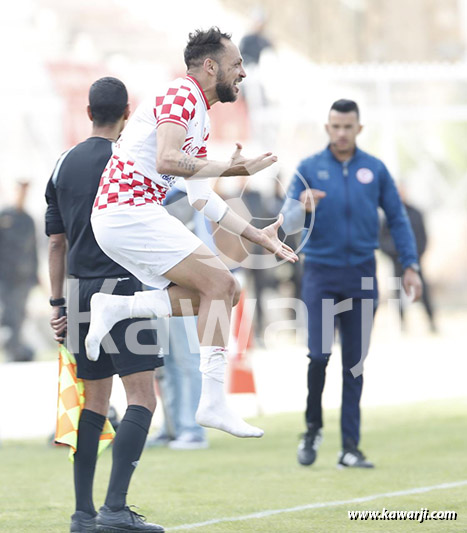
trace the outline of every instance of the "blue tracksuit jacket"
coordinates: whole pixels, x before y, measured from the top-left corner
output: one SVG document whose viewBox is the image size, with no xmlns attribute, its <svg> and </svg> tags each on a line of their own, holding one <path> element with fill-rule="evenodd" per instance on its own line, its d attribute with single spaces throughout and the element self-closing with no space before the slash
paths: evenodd
<svg viewBox="0 0 467 533">
<path fill-rule="evenodd" d="M 290 185 L 286 201 L 282 210 L 284 217 L 283 229 L 288 234 L 295 233 L 301 228 L 310 226 L 311 217 L 309 213 L 305 215 L 303 206 L 298 201 L 301 192 L 308 187 L 325 191 L 327 195 L 319 203 L 315 213 L 315 218 L 311 233 L 303 248 L 306 262 L 340 266 L 356 265 L 374 257 L 374 250 L 379 247 L 378 235 L 379 231 L 378 207 L 382 208 L 386 215 L 389 228 L 404 268 L 418 261 L 414 236 L 405 209 L 402 204 L 394 182 L 383 162 L 363 151 L 357 148 L 353 157 L 344 163 L 338 161 L 329 148 L 305 159 L 300 163 Z"/>
</svg>

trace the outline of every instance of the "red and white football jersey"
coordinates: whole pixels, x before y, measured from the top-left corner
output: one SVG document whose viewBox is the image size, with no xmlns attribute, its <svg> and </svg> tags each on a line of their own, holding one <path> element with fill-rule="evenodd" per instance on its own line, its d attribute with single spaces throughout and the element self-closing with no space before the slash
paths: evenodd
<svg viewBox="0 0 467 533">
<path fill-rule="evenodd" d="M 162 203 L 167 191 L 172 185 L 177 176 L 161 174 L 156 171 L 157 131 L 158 126 L 165 123 L 173 123 L 183 126 L 187 132 L 181 151 L 193 157 L 203 158 L 207 156 L 206 143 L 209 136 L 210 124 L 207 112 L 209 104 L 200 85 L 192 76 L 175 80 L 158 95 L 142 102 L 130 118 L 118 141 L 114 145 L 113 154 L 102 175 L 94 205 L 94 211 L 117 205 L 143 205 L 149 203 Z"/>
</svg>

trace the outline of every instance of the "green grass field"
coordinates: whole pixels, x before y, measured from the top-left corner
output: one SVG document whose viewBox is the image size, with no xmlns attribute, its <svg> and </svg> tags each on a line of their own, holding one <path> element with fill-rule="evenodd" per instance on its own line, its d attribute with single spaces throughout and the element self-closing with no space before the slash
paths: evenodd
<svg viewBox="0 0 467 533">
<path fill-rule="evenodd" d="M 298 466 L 295 456 L 299 433 L 302 429 L 302 414 L 288 414 L 264 417 L 253 421 L 267 430 L 262 440 L 240 440 L 214 431 L 210 432 L 211 449 L 190 452 L 161 449 L 146 449 L 133 480 L 128 501 L 139 506 L 148 519 L 162 524 L 169 530 L 220 533 L 240 532 L 245 533 L 288 532 L 292 533 L 377 532 L 467 532 L 467 485 L 395 496 L 390 493 L 467 480 L 467 426 L 466 422 L 467 398 L 397 407 L 364 410 L 362 449 L 378 467 L 372 471 L 337 470 L 336 459 L 339 447 L 338 412 L 327 412 L 323 443 L 316 464 L 308 468 Z M 73 510 L 72 469 L 65 449 L 50 447 L 41 442 L 21 443 L 5 442 L 0 449 L 1 478 L 0 489 L 0 532 L 65 532 L 69 530 L 69 517 Z M 458 512 L 457 521 L 429 521 L 421 524 L 416 521 L 349 521 L 347 510 L 419 510 L 423 507 L 432 511 L 449 510 Z M 109 474 L 111 453 L 107 450 L 99 461 L 95 490 L 96 506 L 102 503 Z M 325 506 L 279 513 L 268 516 L 179 528 L 211 520 L 239 517 L 268 510 L 282 510 L 321 503 Z M 347 501 L 374 495 L 384 495 L 362 503 Z"/>
</svg>

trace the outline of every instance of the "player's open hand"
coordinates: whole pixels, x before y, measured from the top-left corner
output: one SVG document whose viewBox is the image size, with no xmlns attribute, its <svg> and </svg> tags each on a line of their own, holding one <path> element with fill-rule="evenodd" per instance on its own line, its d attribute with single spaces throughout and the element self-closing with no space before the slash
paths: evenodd
<svg viewBox="0 0 467 533">
<path fill-rule="evenodd" d="M 259 243 L 268 251 L 275 254 L 278 258 L 283 259 L 289 262 L 294 263 L 298 261 L 298 257 L 293 250 L 293 249 L 281 241 L 278 236 L 278 231 L 283 222 L 283 215 L 279 214 L 277 221 L 261 230 L 261 235 L 262 239 Z"/>
<path fill-rule="evenodd" d="M 272 155 L 272 152 L 265 153 L 255 158 L 249 159 L 245 158 L 241 153 L 242 147 L 241 143 L 236 143 L 236 148 L 230 160 L 230 164 L 228 170 L 222 175 L 229 176 L 252 175 L 270 166 L 277 161 L 277 156 Z"/>
</svg>

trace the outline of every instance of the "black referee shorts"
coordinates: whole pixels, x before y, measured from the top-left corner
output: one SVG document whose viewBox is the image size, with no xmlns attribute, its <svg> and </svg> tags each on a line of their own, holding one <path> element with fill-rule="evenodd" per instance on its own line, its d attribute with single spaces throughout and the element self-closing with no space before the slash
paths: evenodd
<svg viewBox="0 0 467 533">
<path fill-rule="evenodd" d="M 93 278 L 69 279 L 68 290 L 68 349 L 74 353 L 77 363 L 77 377 L 82 379 L 91 380 L 103 379 L 117 374 L 122 377 L 140 372 L 153 370 L 163 365 L 163 357 L 159 355 L 159 349 L 154 324 L 151 320 L 133 319 L 124 320 L 117 323 L 110 332 L 110 339 L 106 335 L 101 346 L 99 359 L 94 362 L 89 360 L 86 355 L 85 342 L 89 327 L 89 320 L 90 302 L 92 295 L 100 291 L 120 295 L 132 295 L 137 291 L 142 291 L 142 284 L 138 279 L 132 276 L 115 279 Z M 79 320 L 79 328 L 75 327 Z"/>
</svg>

